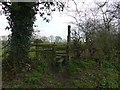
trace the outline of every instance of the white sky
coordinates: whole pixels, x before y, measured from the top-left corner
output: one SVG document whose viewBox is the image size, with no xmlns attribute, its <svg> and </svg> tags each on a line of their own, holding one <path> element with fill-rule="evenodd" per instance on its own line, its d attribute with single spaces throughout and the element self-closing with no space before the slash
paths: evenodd
<svg viewBox="0 0 120 90">
<path fill-rule="evenodd" d="M 62 15 L 58 12 L 54 12 L 52 16 L 53 16 L 52 21 L 51 19 L 50 23 L 47 23 L 44 21 L 43 20 L 39 15 L 39 14 L 36 15 L 37 19 L 35 23 L 35 25 L 39 25 L 37 26 L 39 27 L 35 28 L 40 30 L 40 35 L 51 36 L 49 35 L 60 36 L 65 39 L 67 38 L 67 30 L 68 22 L 72 21 L 73 19 L 64 14 L 65 15 Z M 5 28 L 8 24 L 5 16 L 4 15 L 0 15 L 0 36 L 2 36 L 10 34 L 10 31 L 6 30 L 5 29 Z M 89 5 L 92 6 L 92 3 L 95 1 L 101 1 L 99 2 L 103 1 L 107 1 L 105 0 L 81 0 L 82 1 L 80 2 L 85 2 Z M 69 5 L 73 7 L 72 8 L 74 7 L 73 4 Z M 81 9 L 83 9 L 82 6 Z M 1 6 L 0 9 L 1 11 Z M 79 0 L 77 0 L 79 1 L 81 1 Z M 118 1 L 120 0 L 116 0 Z"/>
<path fill-rule="evenodd" d="M 54 12 L 53 15 L 53 17 L 49 23 L 47 23 L 44 21 L 43 20 L 39 15 L 39 14 L 36 15 L 37 19 L 35 23 L 35 25 L 38 25 L 37 29 L 39 29 L 42 36 L 43 35 L 48 36 L 52 35 L 56 36 L 60 36 L 65 39 L 67 36 L 67 29 L 68 23 L 70 20 L 70 18 L 65 15 L 60 15 L 60 13 L 58 12 Z"/>
<path fill-rule="evenodd" d="M 39 26 L 34 29 L 36 29 L 40 30 L 40 34 L 43 35 L 48 36 L 52 35 L 56 36 L 60 36 L 65 39 L 66 39 L 67 35 L 67 29 L 68 23 L 70 20 L 70 18 L 64 15 L 62 15 L 58 12 L 54 12 L 53 15 L 53 17 L 49 23 L 47 23 L 44 21 L 43 20 L 39 15 L 39 14 L 36 15 L 37 21 L 36 19 L 35 25 Z M 5 30 L 5 28 L 8 24 L 5 16 L 4 15 L 0 15 L 0 36 L 9 35 L 11 32 L 7 30 Z"/>
</svg>

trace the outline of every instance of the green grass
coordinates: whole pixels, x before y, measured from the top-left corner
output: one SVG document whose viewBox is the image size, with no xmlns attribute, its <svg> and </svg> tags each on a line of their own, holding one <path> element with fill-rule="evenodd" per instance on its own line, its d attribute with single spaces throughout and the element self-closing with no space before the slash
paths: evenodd
<svg viewBox="0 0 120 90">
<path fill-rule="evenodd" d="M 98 67 L 98 65 L 94 62 L 96 61 L 89 60 L 91 61 L 87 60 L 75 61 L 71 62 L 67 68 L 63 68 L 63 66 L 58 73 L 52 73 L 49 68 L 49 66 L 47 62 L 47 60 L 42 60 L 41 62 L 36 69 L 35 69 L 30 73 L 25 76 L 23 81 L 20 82 L 20 81 L 15 80 L 10 83 L 7 87 L 13 87 L 11 88 L 20 87 L 31 87 L 35 88 L 40 87 L 38 88 L 49 87 L 56 88 L 61 87 L 65 87 L 82 88 L 93 88 L 97 87 L 102 88 L 118 88 L 118 71 L 113 67 L 115 66 L 107 67 L 106 68 L 107 63 L 109 65 L 113 65 L 109 62 L 107 61 L 103 62 L 106 63 L 101 66 L 103 67 Z M 67 72 L 69 73 L 66 73 Z"/>
<path fill-rule="evenodd" d="M 74 87 L 81 88 L 94 88 L 94 82 L 93 82 L 89 80 L 83 81 L 77 80 L 73 80 L 73 83 Z"/>
<path fill-rule="evenodd" d="M 38 66 L 28 73 L 29 72 L 23 73 L 25 74 L 24 78 L 23 76 L 21 81 L 21 79 L 15 79 L 8 84 L 3 85 L 3 87 L 20 88 L 20 87 L 35 88 L 41 88 L 45 87 L 54 88 L 64 87 L 64 88 L 68 87 L 81 88 L 97 88 L 95 87 L 104 88 L 118 88 L 118 71 L 115 66 L 115 64 L 118 68 L 118 61 L 114 60 L 108 61 L 110 60 L 102 60 L 103 62 L 101 66 L 100 66 L 93 60 L 87 60 L 75 59 L 75 58 L 71 60 L 67 66 L 60 65 L 62 66 L 58 67 L 53 67 L 51 70 L 51 63 L 54 63 L 53 57 L 53 53 L 50 51 L 42 51 L 40 55 L 41 59 L 37 62 L 39 63 Z M 31 58 L 31 60 L 35 60 L 35 52 L 30 52 L 29 55 Z M 60 50 L 64 49 L 66 47 L 64 46 L 56 46 L 57 49 Z M 31 47 L 31 49 L 35 49 L 35 47 Z M 54 69 L 58 72 L 53 72 L 54 70 Z M 46 45 L 47 47 L 47 44 Z"/>
</svg>

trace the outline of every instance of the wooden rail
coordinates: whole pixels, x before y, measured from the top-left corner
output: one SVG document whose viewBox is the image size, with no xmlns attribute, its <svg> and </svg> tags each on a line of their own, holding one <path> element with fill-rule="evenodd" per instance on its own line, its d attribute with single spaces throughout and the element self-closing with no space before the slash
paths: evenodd
<svg viewBox="0 0 120 90">
<path fill-rule="evenodd" d="M 58 45 L 54 43 L 55 44 L 51 44 L 47 43 L 49 44 L 43 43 L 34 43 L 36 44 L 32 44 L 31 47 L 31 48 L 29 52 L 35 52 L 36 54 L 35 55 L 37 56 L 35 56 L 38 61 L 40 58 L 41 52 L 48 51 L 52 51 L 50 52 L 54 54 L 52 54 L 53 56 L 54 60 L 58 60 L 58 59 L 67 57 L 68 56 L 67 51 L 67 45 L 66 44 L 60 45 Z M 32 48 L 33 47 L 35 48 Z M 59 61 L 60 63 L 60 60 Z"/>
</svg>

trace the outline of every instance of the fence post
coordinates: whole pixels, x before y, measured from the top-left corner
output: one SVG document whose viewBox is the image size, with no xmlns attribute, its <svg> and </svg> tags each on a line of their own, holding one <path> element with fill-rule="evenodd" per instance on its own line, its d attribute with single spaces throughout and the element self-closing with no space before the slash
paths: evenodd
<svg viewBox="0 0 120 90">
<path fill-rule="evenodd" d="M 54 61 L 56 60 L 56 52 L 55 43 L 54 41 L 53 49 Z"/>
<path fill-rule="evenodd" d="M 70 59 L 70 36 L 71 30 L 70 32 L 71 27 L 72 26 L 68 25 L 68 30 L 67 43 L 67 56 L 68 62 Z"/>
</svg>

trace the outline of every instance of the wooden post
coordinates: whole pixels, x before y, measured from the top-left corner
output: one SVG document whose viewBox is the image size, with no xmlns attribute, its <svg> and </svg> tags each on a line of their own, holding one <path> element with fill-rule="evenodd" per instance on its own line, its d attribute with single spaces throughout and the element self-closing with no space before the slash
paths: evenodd
<svg viewBox="0 0 120 90">
<path fill-rule="evenodd" d="M 68 62 L 70 59 L 70 36 L 71 30 L 70 32 L 71 27 L 72 26 L 68 25 L 68 30 L 67 43 L 67 56 Z"/>
<path fill-rule="evenodd" d="M 56 52 L 55 43 L 54 41 L 53 49 L 53 53 L 54 61 L 56 61 Z"/>
</svg>

